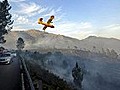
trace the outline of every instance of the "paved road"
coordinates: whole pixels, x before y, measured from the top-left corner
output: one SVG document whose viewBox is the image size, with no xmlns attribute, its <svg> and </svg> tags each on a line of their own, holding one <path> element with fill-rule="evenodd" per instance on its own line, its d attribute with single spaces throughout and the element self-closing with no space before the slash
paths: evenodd
<svg viewBox="0 0 120 90">
<path fill-rule="evenodd" d="M 0 90 L 21 90 L 20 85 L 21 87 L 20 83 L 21 85 L 20 76 L 20 71 L 19 60 L 18 62 L 17 58 L 15 58 L 11 59 L 14 61 L 9 65 L 0 65 Z"/>
</svg>

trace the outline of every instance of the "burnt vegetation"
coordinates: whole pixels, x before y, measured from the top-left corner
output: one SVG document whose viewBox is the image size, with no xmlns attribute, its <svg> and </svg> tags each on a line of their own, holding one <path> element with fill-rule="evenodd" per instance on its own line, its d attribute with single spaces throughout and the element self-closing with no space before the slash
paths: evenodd
<svg viewBox="0 0 120 90">
<path fill-rule="evenodd" d="M 38 83 L 41 79 L 42 83 L 42 89 L 45 90 L 75 90 L 73 86 L 70 86 L 69 83 L 68 85 L 66 81 L 62 79 L 58 76 L 57 76 L 51 72 L 50 72 L 47 70 L 42 68 L 37 64 L 35 62 L 27 61 L 26 63 L 29 71 L 31 75 L 32 79 L 34 83 L 34 85 L 36 89 L 37 90 L 38 88 Z"/>
<path fill-rule="evenodd" d="M 82 70 L 84 75 L 83 77 L 82 86 L 83 88 L 84 86 L 85 90 L 94 90 L 98 88 L 99 88 L 102 90 L 104 88 L 107 90 L 115 89 L 118 90 L 117 88 L 119 88 L 118 83 L 119 85 L 119 79 L 116 78 L 116 75 L 117 77 L 119 73 L 115 71 L 118 70 L 120 68 L 119 65 L 119 59 L 113 58 L 108 56 L 108 55 L 104 54 L 108 51 L 104 50 L 103 52 L 97 52 L 99 53 L 89 51 L 77 50 L 55 50 L 51 52 L 49 51 L 44 51 L 46 52 L 41 51 L 37 52 L 38 51 L 26 51 L 28 50 L 21 52 L 21 56 L 26 60 L 26 64 L 27 64 L 33 80 L 35 83 L 36 88 L 37 86 L 36 82 L 40 82 L 38 81 L 41 80 L 43 81 L 43 88 L 45 87 L 52 88 L 51 90 L 75 90 L 73 89 L 78 88 L 74 83 L 74 78 L 70 76 L 72 76 L 72 70 L 74 67 L 77 61 Z M 115 52 L 112 50 L 110 50 L 111 55 L 116 56 L 117 52 L 116 54 L 112 54 L 111 52 Z M 112 75 L 110 76 L 117 79 L 110 80 L 110 79 L 109 75 Z M 100 84 L 98 83 L 102 83 L 105 82 L 107 83 L 105 84 L 109 86 L 105 86 L 102 84 Z M 97 85 L 93 87 L 91 84 L 95 85 Z M 43 90 L 49 90 L 48 88 Z M 75 89 L 78 90 L 82 90 L 80 89 Z M 114 85 L 112 84 L 113 82 L 114 84 Z M 110 71 L 112 72 L 109 72 Z M 114 74 L 115 73 L 117 74 Z M 116 86 L 118 87 L 115 87 Z M 69 88 L 71 89 L 68 89 Z"/>
</svg>

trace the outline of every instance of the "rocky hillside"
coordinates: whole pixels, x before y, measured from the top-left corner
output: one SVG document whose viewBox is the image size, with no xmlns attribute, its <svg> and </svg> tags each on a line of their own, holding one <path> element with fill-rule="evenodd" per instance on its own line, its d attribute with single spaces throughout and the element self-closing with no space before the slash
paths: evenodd
<svg viewBox="0 0 120 90">
<path fill-rule="evenodd" d="M 17 41 L 18 37 L 22 37 L 24 40 L 26 44 L 25 49 L 81 49 L 88 50 L 88 49 L 92 51 L 99 51 L 97 50 L 101 51 L 102 48 L 107 49 L 107 48 L 116 50 L 116 51 L 120 53 L 120 40 L 112 38 L 105 38 L 101 37 L 91 36 L 85 39 L 81 40 L 80 40 L 73 38 L 68 37 L 61 35 L 58 34 L 58 35 L 45 32 L 46 33 L 36 30 L 30 30 L 26 31 L 13 31 L 11 32 L 7 35 L 5 37 L 7 41 L 4 45 L 6 48 L 11 49 L 16 49 L 16 39 Z"/>
</svg>

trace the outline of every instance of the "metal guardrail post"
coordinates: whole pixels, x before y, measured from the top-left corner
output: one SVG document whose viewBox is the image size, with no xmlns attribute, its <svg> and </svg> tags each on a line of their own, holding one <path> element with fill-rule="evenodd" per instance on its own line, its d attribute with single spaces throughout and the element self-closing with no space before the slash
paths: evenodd
<svg viewBox="0 0 120 90">
<path fill-rule="evenodd" d="M 21 61 L 26 74 L 29 82 L 30 88 L 30 90 L 35 90 L 32 80 L 26 66 L 24 59 L 21 57 Z"/>
<path fill-rule="evenodd" d="M 42 90 L 42 81 L 40 79 L 38 82 L 39 86 L 39 90 Z"/>
</svg>

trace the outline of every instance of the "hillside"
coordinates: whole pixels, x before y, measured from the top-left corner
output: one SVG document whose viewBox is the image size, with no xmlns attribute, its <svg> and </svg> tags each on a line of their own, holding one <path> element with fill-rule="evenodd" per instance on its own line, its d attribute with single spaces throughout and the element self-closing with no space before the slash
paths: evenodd
<svg viewBox="0 0 120 90">
<path fill-rule="evenodd" d="M 40 68 L 40 67 L 43 68 L 65 80 L 71 85 L 73 84 L 72 70 L 75 66 L 76 62 L 78 62 L 78 65 L 81 67 L 84 74 L 83 79 L 82 85 L 83 89 L 81 90 L 120 90 L 120 60 L 111 59 L 107 57 L 101 57 L 103 56 L 98 57 L 94 55 L 94 58 L 93 55 L 91 59 L 88 57 L 80 57 L 69 54 L 64 54 L 60 52 L 52 52 L 52 51 L 47 53 L 35 52 L 25 51 L 27 52 L 22 52 L 21 55 L 27 62 L 27 65 L 29 61 L 31 63 L 29 63 L 31 70 L 29 71 L 34 71 L 34 73 L 37 73 L 33 75 L 40 76 L 45 80 L 47 79 L 48 80 L 46 81 L 52 83 L 53 81 L 55 79 L 50 77 L 53 77 L 46 74 L 42 74 L 44 75 L 42 77 L 40 73 L 43 71 Z M 69 89 L 64 89 L 66 90 L 71 90 Z M 85 51 L 81 51 L 81 53 L 83 52 Z M 60 87 L 63 85 L 61 84 L 59 85 L 61 85 Z M 41 79 L 40 77 L 37 78 Z M 52 82 L 51 82 L 51 78 L 52 80 Z M 59 82 L 56 80 L 55 80 L 55 81 Z M 62 90 L 64 90 L 63 89 L 59 89 Z M 49 77 L 48 79 L 46 78 Z M 82 89 L 77 89 L 80 90 Z M 56 82 L 55 84 L 57 84 Z M 77 87 L 76 85 L 75 87 Z M 75 88 L 74 90 L 76 90 Z"/>
<path fill-rule="evenodd" d="M 91 36 L 85 39 L 81 40 L 80 40 L 73 38 L 67 37 L 62 35 L 58 35 L 50 33 L 44 32 L 46 33 L 36 30 L 30 30 L 26 31 L 13 31 L 11 32 L 7 35 L 5 37 L 7 41 L 4 45 L 6 48 L 11 49 L 16 49 L 16 41 L 18 37 L 22 37 L 24 40 L 26 44 L 25 49 L 81 49 L 88 50 L 88 49 L 92 51 L 99 51 L 97 50 L 101 51 L 102 48 L 107 49 L 107 48 L 116 50 L 116 51 L 120 53 L 120 49 L 119 51 L 120 45 L 120 40 L 112 38 L 105 38 L 101 37 Z"/>
</svg>

